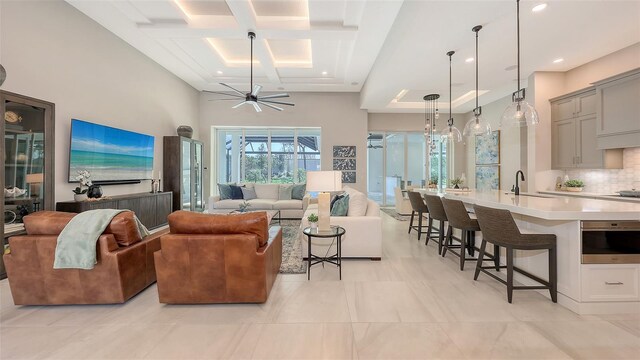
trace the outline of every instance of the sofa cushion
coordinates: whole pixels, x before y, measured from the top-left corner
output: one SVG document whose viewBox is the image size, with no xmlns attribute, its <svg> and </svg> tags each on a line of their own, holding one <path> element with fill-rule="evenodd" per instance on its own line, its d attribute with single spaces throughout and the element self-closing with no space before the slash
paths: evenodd
<svg viewBox="0 0 640 360">
<path fill-rule="evenodd" d="M 306 191 L 306 183 L 301 183 L 303 184 L 297 184 L 293 185 L 292 190 L 291 199 L 294 199 L 301 200 L 304 198 Z"/>
<path fill-rule="evenodd" d="M 263 199 L 278 200 L 279 196 L 279 184 L 260 184 L 256 183 L 254 187 L 257 195 L 257 199 Z"/>
<path fill-rule="evenodd" d="M 279 200 L 273 203 L 273 209 L 284 210 L 297 210 L 302 209 L 302 201 L 300 200 Z"/>
<path fill-rule="evenodd" d="M 256 234 L 259 247 L 266 245 L 269 238 L 269 233 L 268 218 L 266 212 L 254 212 L 224 215 L 210 214 L 204 214 L 187 211 L 177 211 L 167 216 L 171 234 Z"/>
<path fill-rule="evenodd" d="M 269 210 L 273 209 L 273 204 L 274 204 L 276 200 L 257 198 L 259 199 L 248 200 L 247 202 L 251 205 L 248 210 Z"/>
<path fill-rule="evenodd" d="M 236 184 L 222 184 L 218 183 L 218 188 L 220 196 L 220 200 L 223 200 L 232 199 L 232 195 L 231 186 Z"/>
<path fill-rule="evenodd" d="M 345 192 L 349 195 L 349 203 L 348 216 L 365 216 L 367 212 L 368 200 L 367 196 L 363 193 L 356 190 L 352 188 L 348 187 L 349 188 L 345 188 Z"/>
<path fill-rule="evenodd" d="M 120 213 L 114 217 L 103 233 L 106 234 L 112 234 L 119 246 L 129 246 L 139 242 L 143 239 L 142 238 L 137 226 L 134 212 L 130 211 L 126 211 Z"/>
<path fill-rule="evenodd" d="M 338 196 L 337 200 L 334 202 L 331 208 L 330 215 L 333 216 L 346 216 L 348 215 L 349 203 L 349 194 L 344 194 L 339 196 Z"/>
<path fill-rule="evenodd" d="M 213 203 L 214 210 L 215 209 L 239 209 L 239 205 L 245 200 L 238 200 L 228 199 L 226 200 L 221 200 Z"/>
<path fill-rule="evenodd" d="M 252 187 L 250 188 L 242 187 L 243 199 L 246 200 L 250 200 L 258 198 L 254 188 Z"/>
<path fill-rule="evenodd" d="M 237 185 L 230 185 L 231 195 L 231 199 L 235 200 L 242 199 L 243 199 L 243 196 L 242 187 L 241 187 Z"/>
<path fill-rule="evenodd" d="M 28 235 L 56 235 L 60 234 L 69 221 L 76 215 L 76 213 L 72 213 L 53 211 L 39 211 L 26 216 L 23 219 L 26 231 Z"/>
<path fill-rule="evenodd" d="M 289 184 L 280 184 L 279 187 L 279 193 L 278 200 L 291 200 L 292 198 L 292 191 L 293 185 Z"/>
</svg>

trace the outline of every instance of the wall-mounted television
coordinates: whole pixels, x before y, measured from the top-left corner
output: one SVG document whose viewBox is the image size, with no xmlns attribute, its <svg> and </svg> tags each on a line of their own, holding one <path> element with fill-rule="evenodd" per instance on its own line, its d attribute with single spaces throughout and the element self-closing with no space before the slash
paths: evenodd
<svg viewBox="0 0 640 360">
<path fill-rule="evenodd" d="M 71 119 L 71 140 L 69 162 L 69 182 L 75 182 L 78 171 L 86 170 L 90 172 L 92 181 L 99 184 L 118 183 L 129 183 L 152 178 L 154 154 L 154 137 L 152 136 L 115 128 L 75 119 Z"/>
</svg>

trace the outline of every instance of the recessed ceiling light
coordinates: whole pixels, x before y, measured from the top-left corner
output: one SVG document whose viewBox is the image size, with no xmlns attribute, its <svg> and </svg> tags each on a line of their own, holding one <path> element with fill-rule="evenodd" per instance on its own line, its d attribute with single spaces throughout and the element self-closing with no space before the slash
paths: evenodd
<svg viewBox="0 0 640 360">
<path fill-rule="evenodd" d="M 224 73 L 222 71 L 218 70 L 217 73 L 218 75 L 222 75 Z"/>
<path fill-rule="evenodd" d="M 351 85 L 355 86 L 360 84 L 357 82 L 353 82 L 352 81 Z"/>
<path fill-rule="evenodd" d="M 472 57 L 468 58 L 464 61 L 467 63 L 470 63 L 474 61 L 474 58 Z"/>
<path fill-rule="evenodd" d="M 539 12 L 543 10 L 547 7 L 547 5 L 546 3 L 542 3 L 533 7 L 532 10 L 534 12 Z"/>
<path fill-rule="evenodd" d="M 282 87 L 278 87 L 278 90 L 283 90 L 286 88 Z"/>
<path fill-rule="evenodd" d="M 329 73 L 327 71 L 323 71 L 322 74 L 324 76 L 325 76 Z"/>
<path fill-rule="evenodd" d="M 553 63 L 560 63 L 564 61 L 564 60 L 563 58 L 559 58 L 554 60 L 553 59 Z"/>
</svg>

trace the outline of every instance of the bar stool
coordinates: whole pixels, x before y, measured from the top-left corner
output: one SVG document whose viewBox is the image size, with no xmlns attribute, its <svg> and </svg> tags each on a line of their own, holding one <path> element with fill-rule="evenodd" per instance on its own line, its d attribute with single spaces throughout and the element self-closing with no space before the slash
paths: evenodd
<svg viewBox="0 0 640 360">
<path fill-rule="evenodd" d="M 441 254 L 442 252 L 443 245 L 445 241 L 445 235 L 444 231 L 445 227 L 445 223 L 448 219 L 445 211 L 440 197 L 436 195 L 425 194 L 424 198 L 426 205 L 429 210 L 429 220 L 428 231 L 430 232 L 433 225 L 433 220 L 439 221 L 438 236 L 438 253 Z M 450 242 L 452 234 L 449 231 L 446 236 L 446 237 Z M 429 235 L 427 241 L 427 243 L 429 239 Z"/>
<path fill-rule="evenodd" d="M 475 205 L 474 208 L 483 236 L 482 242 L 475 271 L 474 280 L 478 278 L 481 271 L 499 281 L 507 286 L 508 303 L 512 302 L 513 290 L 536 289 L 549 289 L 552 301 L 557 303 L 557 261 L 556 238 L 555 234 L 521 234 L 509 210 L 496 209 Z M 514 250 L 545 250 L 549 250 L 549 280 L 547 281 L 514 266 Z M 487 271 L 488 267 L 483 267 L 482 264 L 487 242 L 506 248 L 507 266 L 500 266 L 507 269 L 507 277 L 506 281 Z M 542 284 L 542 286 L 513 286 L 513 276 L 514 270 Z"/>
<path fill-rule="evenodd" d="M 459 229 L 463 232 L 460 241 L 460 247 L 448 245 L 446 241 L 443 246 L 442 257 L 446 255 L 447 250 L 459 257 L 460 263 L 460 271 L 464 270 L 465 261 L 475 261 L 478 259 L 471 257 L 466 257 L 465 248 L 470 256 L 474 256 L 475 244 L 475 231 L 481 231 L 477 220 L 470 217 L 462 201 L 442 198 L 442 204 L 448 219 L 448 232 L 452 231 L 452 228 Z M 499 272 L 499 247 L 494 244 L 494 255 L 488 258 L 494 261 L 494 268 Z M 457 253 L 452 249 L 459 248 L 461 252 Z"/>
<path fill-rule="evenodd" d="M 411 233 L 411 230 L 416 230 L 418 233 L 418 240 L 420 240 L 422 234 L 427 234 L 427 243 L 429 236 L 429 229 L 427 226 L 427 232 L 421 230 L 425 227 L 422 225 L 423 215 L 429 212 L 419 192 L 410 191 L 407 193 L 411 204 L 412 210 L 409 229 L 408 233 Z M 418 226 L 413 225 L 414 221 L 414 217 L 417 212 L 418 216 Z"/>
</svg>

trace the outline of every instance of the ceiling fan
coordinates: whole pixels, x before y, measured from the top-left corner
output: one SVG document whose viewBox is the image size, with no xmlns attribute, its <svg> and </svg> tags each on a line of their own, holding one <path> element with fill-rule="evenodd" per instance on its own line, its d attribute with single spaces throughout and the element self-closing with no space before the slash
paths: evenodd
<svg viewBox="0 0 640 360">
<path fill-rule="evenodd" d="M 264 96 L 259 96 L 262 86 L 257 84 L 253 86 L 253 41 L 256 36 L 255 32 L 247 32 L 251 42 L 251 65 L 250 92 L 246 93 L 246 94 L 235 88 L 225 83 L 221 83 L 219 84 L 232 90 L 232 93 L 203 90 L 204 92 L 228 96 L 232 98 L 218 99 L 213 99 L 209 101 L 224 100 L 240 100 L 242 101 L 231 108 L 235 109 L 246 104 L 252 104 L 257 113 L 262 111 L 260 105 L 263 105 L 278 111 L 282 111 L 284 109 L 276 105 L 296 106 L 294 104 L 289 102 L 275 101 L 274 99 L 286 98 L 289 97 L 289 93 L 283 93 Z"/>
<path fill-rule="evenodd" d="M 368 139 L 368 144 L 367 148 L 372 149 L 378 149 L 383 148 L 383 145 L 374 145 L 372 144 L 372 140 L 381 141 L 383 138 L 384 137 L 380 134 L 371 134 L 371 132 L 368 136 L 367 141 Z"/>
</svg>

